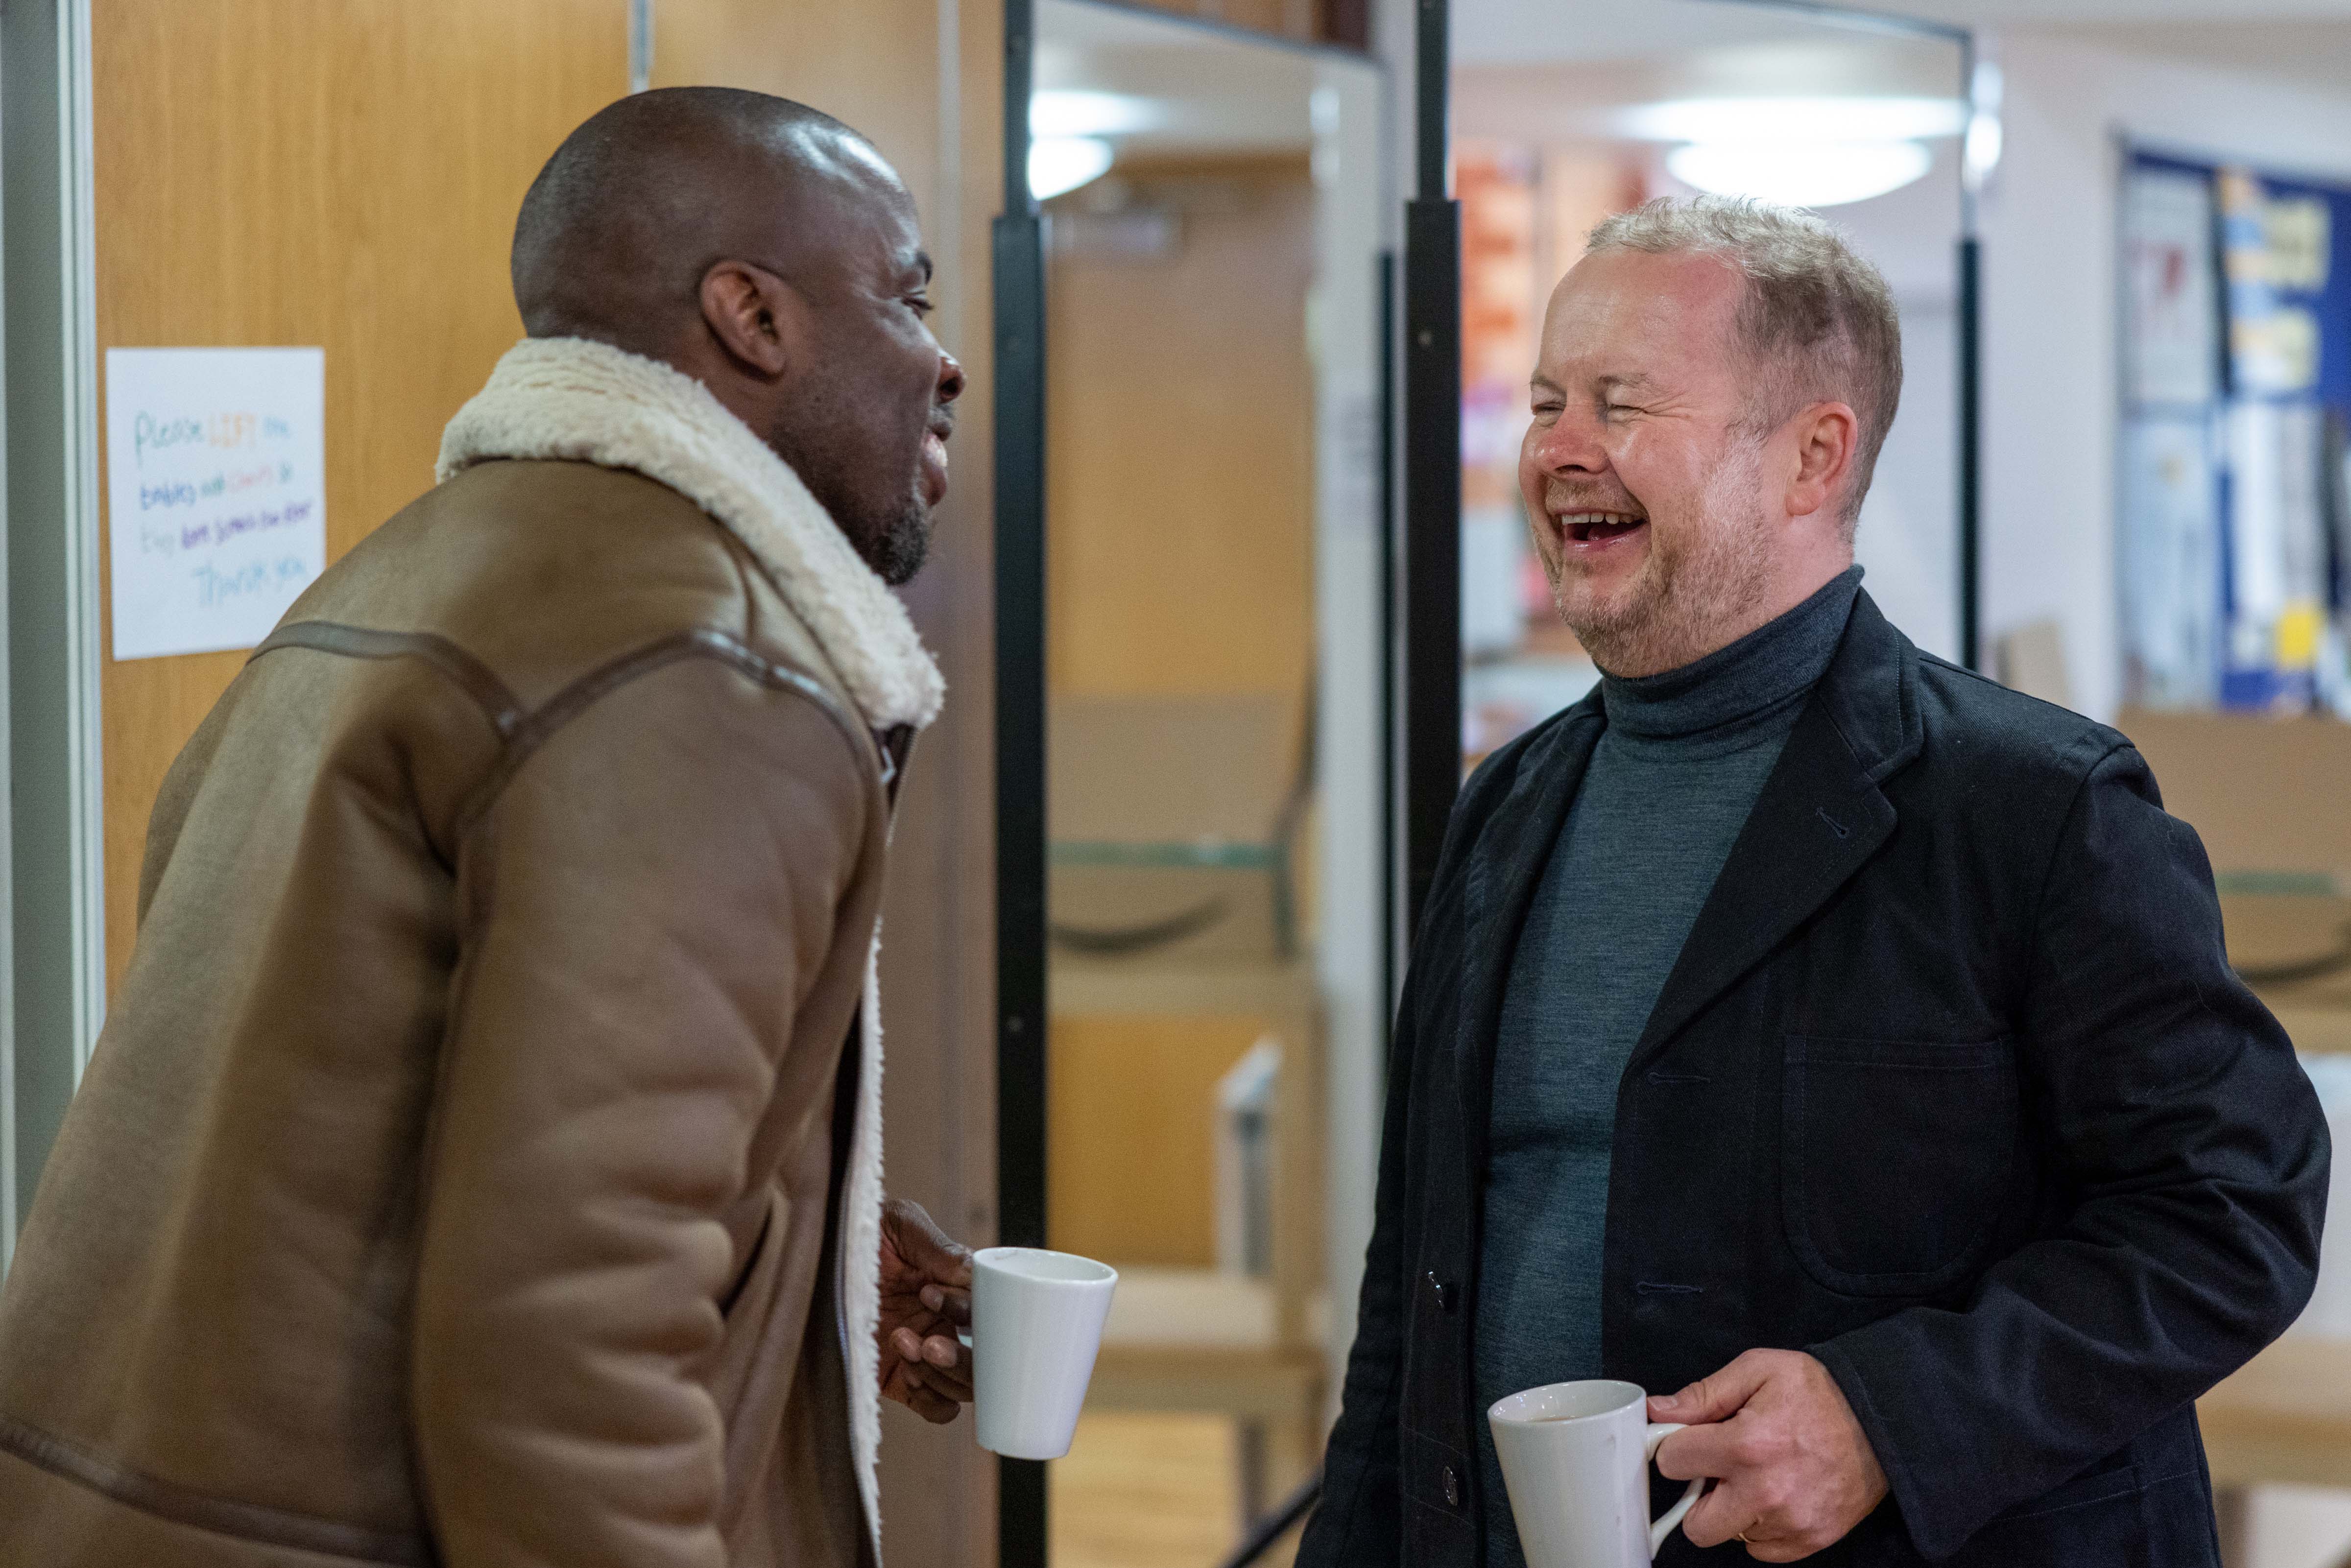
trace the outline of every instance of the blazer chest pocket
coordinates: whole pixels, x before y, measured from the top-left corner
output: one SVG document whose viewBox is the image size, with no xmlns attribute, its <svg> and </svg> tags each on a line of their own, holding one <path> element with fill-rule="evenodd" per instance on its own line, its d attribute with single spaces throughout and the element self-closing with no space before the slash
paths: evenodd
<svg viewBox="0 0 2351 1568">
<path fill-rule="evenodd" d="M 1801 1265 L 1820 1283 L 1842 1294 L 1867 1296 L 1924 1296 L 1954 1285 L 1975 1269 L 1991 1239 L 2011 1179 L 2019 1134 L 2018 1082 L 2011 1039 L 1959 1045 L 1793 1036 L 1783 1040 L 1783 1213 L 1788 1238 Z"/>
</svg>

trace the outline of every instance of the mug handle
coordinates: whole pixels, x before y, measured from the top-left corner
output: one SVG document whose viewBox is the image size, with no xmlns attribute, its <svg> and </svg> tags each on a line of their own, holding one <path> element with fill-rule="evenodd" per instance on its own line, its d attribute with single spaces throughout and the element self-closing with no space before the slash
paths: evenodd
<svg viewBox="0 0 2351 1568">
<path fill-rule="evenodd" d="M 1708 1479 L 1701 1477 L 1692 1480 L 1679 1500 L 1650 1525 L 1648 1532 L 1649 1556 L 1654 1560 L 1665 1539 L 1682 1521 L 1708 1486 Z M 1685 1429 L 1687 1424 L 1652 1424 L 1647 1427 L 1645 1449 L 1645 1465 L 1654 1463 L 1658 1448 L 1666 1437 Z"/>
</svg>

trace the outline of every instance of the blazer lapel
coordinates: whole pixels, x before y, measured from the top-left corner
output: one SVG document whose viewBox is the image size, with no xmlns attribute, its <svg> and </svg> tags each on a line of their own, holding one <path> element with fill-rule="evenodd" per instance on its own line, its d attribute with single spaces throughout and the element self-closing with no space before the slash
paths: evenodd
<svg viewBox="0 0 2351 1568">
<path fill-rule="evenodd" d="M 1880 787 L 1884 779 L 1917 755 L 1923 736 L 1917 698 L 1917 649 L 1878 612 L 1865 591 L 1857 597 L 1843 643 L 1790 737 L 1668 976 L 1626 1070 L 1628 1075 L 1658 1056 L 1679 1030 L 1832 897 L 1893 833 L 1897 815 Z"/>
</svg>

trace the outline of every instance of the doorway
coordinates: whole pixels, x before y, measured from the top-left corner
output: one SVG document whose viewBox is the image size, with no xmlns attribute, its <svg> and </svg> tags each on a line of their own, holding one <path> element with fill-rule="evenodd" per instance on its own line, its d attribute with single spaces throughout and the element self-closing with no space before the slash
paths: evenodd
<svg viewBox="0 0 2351 1568">
<path fill-rule="evenodd" d="M 1037 0 L 1026 40 L 1028 146 L 1007 152 L 1017 213 L 998 229 L 1000 366 L 1033 343 L 1033 446 L 1009 417 L 1002 481 L 1034 484 L 1029 539 L 1006 544 L 1021 509 L 999 499 L 999 864 L 1008 912 L 1029 887 L 1034 924 L 1000 925 L 1003 1236 L 1102 1259 L 1122 1273 L 1086 1412 L 1070 1455 L 1046 1468 L 1005 1461 L 1002 1560 L 1084 1568 L 1214 1563 L 1315 1469 L 1367 1235 L 1388 982 L 1386 674 L 1379 70 L 1361 53 L 1089 0 Z M 1034 287 L 1023 288 L 1005 246 L 1025 246 Z"/>
</svg>

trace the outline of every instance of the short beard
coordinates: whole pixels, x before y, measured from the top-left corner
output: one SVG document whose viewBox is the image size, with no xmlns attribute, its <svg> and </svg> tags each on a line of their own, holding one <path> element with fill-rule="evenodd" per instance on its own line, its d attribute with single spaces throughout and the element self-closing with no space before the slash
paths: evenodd
<svg viewBox="0 0 2351 1568">
<path fill-rule="evenodd" d="M 1739 441 L 1722 455 L 1707 478 L 1700 504 L 1708 522 L 1693 545 L 1667 544 L 1651 521 L 1650 561 L 1620 603 L 1573 613 L 1556 579 L 1553 597 L 1563 619 L 1602 671 L 1635 676 L 1664 673 L 1694 662 L 1730 640 L 1722 631 L 1740 624 L 1765 599 L 1769 548 L 1761 521 L 1761 444 Z"/>
<path fill-rule="evenodd" d="M 891 587 L 902 586 L 913 579 L 925 563 L 935 523 L 930 508 L 921 499 L 910 497 L 893 517 L 887 518 L 862 542 L 853 533 L 851 538 L 868 565 Z"/>
<path fill-rule="evenodd" d="M 919 493 L 919 479 L 911 482 L 896 507 L 887 510 L 863 506 L 847 485 L 846 463 L 831 448 L 801 440 L 799 425 L 780 418 L 769 430 L 768 444 L 799 478 L 862 560 L 892 588 L 911 581 L 925 562 L 935 525 L 932 511 Z"/>
</svg>

